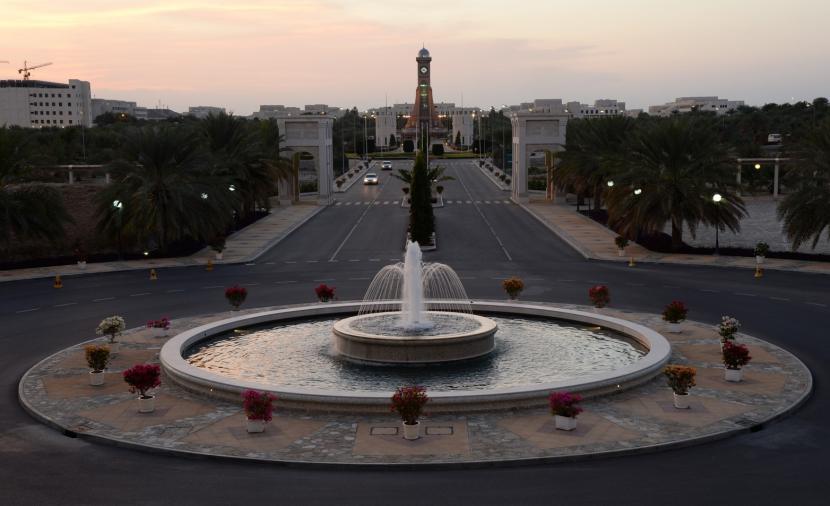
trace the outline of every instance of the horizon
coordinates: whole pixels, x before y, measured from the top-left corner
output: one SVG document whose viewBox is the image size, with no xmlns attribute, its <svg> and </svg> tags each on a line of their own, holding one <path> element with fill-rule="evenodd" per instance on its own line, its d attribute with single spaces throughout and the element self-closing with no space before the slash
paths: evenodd
<svg viewBox="0 0 830 506">
<path fill-rule="evenodd" d="M 415 57 L 422 44 L 432 53 L 432 83 L 436 101 L 486 109 L 547 98 L 588 103 L 604 98 L 624 101 L 627 109 L 644 109 L 685 96 L 716 96 L 756 106 L 826 97 L 830 68 L 821 64 L 830 47 L 830 38 L 816 38 L 830 12 L 828 3 L 795 0 L 783 10 L 771 1 L 750 2 L 737 0 L 666 6 L 654 0 L 637 0 L 620 5 L 610 0 L 595 0 L 567 8 L 565 2 L 527 2 L 517 11 L 490 0 L 478 2 L 461 1 L 449 6 L 434 0 L 392 8 L 379 0 L 271 2 L 251 0 L 229 6 L 214 0 L 138 1 L 125 6 L 94 0 L 82 4 L 60 0 L 43 12 L 16 0 L 5 2 L 6 14 L 0 24 L 9 41 L 0 57 L 0 79 L 16 79 L 24 59 L 31 65 L 55 62 L 32 73 L 32 79 L 63 82 L 71 78 L 90 81 L 94 98 L 126 100 L 151 108 L 160 105 L 185 113 L 192 106 L 216 106 L 245 117 L 267 103 L 295 106 L 318 103 L 361 110 L 397 103 L 413 103 L 416 84 Z"/>
</svg>

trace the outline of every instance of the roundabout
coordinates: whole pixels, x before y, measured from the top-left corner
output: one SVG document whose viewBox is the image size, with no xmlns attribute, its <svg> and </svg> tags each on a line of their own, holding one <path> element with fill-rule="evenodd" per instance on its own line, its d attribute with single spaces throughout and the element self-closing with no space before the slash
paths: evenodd
<svg viewBox="0 0 830 506">
<path fill-rule="evenodd" d="M 649 351 L 633 370 L 620 369 L 601 378 L 588 376 L 581 382 L 502 391 L 435 393 L 424 422 L 425 437 L 413 442 L 402 440 L 393 416 L 385 412 L 390 393 L 365 393 L 274 390 L 279 397 L 275 417 L 265 434 L 246 434 L 238 394 L 243 388 L 266 386 L 225 380 L 219 381 L 185 362 L 180 353 L 192 342 L 209 337 L 212 332 L 251 323 L 325 313 L 353 313 L 356 303 L 323 304 L 304 307 L 270 308 L 189 318 L 174 321 L 170 339 L 156 337 L 147 329 L 127 331 L 103 388 L 88 385 L 81 343 L 43 360 L 25 374 L 19 385 L 20 402 L 32 415 L 67 434 L 90 440 L 153 451 L 314 466 L 361 466 L 382 464 L 460 466 L 536 463 L 643 452 L 704 442 L 752 430 L 784 416 L 803 402 L 812 390 L 812 378 L 806 367 L 791 354 L 767 342 L 743 334 L 739 338 L 751 348 L 756 359 L 746 369 L 745 381 L 736 384 L 724 381 L 716 332 L 708 325 L 687 321 L 682 333 L 663 338 L 666 327 L 657 315 L 534 303 L 475 302 L 476 310 L 522 312 L 610 326 L 648 344 Z M 165 371 L 154 414 L 139 414 L 118 373 L 134 363 L 160 361 Z M 589 396 L 577 431 L 555 431 L 550 413 L 541 406 L 550 390 L 565 387 Z M 666 360 L 698 367 L 698 383 L 688 411 L 671 407 L 671 393 L 662 377 L 656 377 Z"/>
</svg>

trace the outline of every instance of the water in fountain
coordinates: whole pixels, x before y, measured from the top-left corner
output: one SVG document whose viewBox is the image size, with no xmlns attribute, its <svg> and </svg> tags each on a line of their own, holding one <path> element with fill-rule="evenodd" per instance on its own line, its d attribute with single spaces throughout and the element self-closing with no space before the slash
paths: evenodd
<svg viewBox="0 0 830 506">
<path fill-rule="evenodd" d="M 428 311 L 442 311 L 472 313 L 468 297 L 458 276 L 453 269 L 442 263 L 422 263 L 420 246 L 415 242 L 408 242 L 405 261 L 386 266 L 379 271 L 370 284 L 358 314 L 363 314 L 398 311 L 402 312 L 400 326 L 407 330 L 417 330 L 431 327 Z"/>
</svg>

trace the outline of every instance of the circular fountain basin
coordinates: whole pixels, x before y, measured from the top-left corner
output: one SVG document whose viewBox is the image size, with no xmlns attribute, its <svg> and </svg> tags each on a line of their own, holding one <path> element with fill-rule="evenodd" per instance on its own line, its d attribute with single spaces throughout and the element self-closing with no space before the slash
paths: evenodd
<svg viewBox="0 0 830 506">
<path fill-rule="evenodd" d="M 637 323 L 593 312 L 532 303 L 472 302 L 473 311 L 490 314 L 494 317 L 554 319 L 613 331 L 641 346 L 644 351 L 632 360 L 600 368 L 588 368 L 577 374 L 547 374 L 539 377 L 527 368 L 526 361 L 533 358 L 550 372 L 556 373 L 558 366 L 551 367 L 555 357 L 570 361 L 571 353 L 585 354 L 582 344 L 575 342 L 574 352 L 548 347 L 537 332 L 542 352 L 554 353 L 549 360 L 536 351 L 530 357 L 518 356 L 514 367 L 507 371 L 499 361 L 504 350 L 500 344 L 494 353 L 475 361 L 451 363 L 420 368 L 339 366 L 336 358 L 326 358 L 323 340 L 315 352 L 313 343 L 300 339 L 313 358 L 296 356 L 301 361 L 304 381 L 294 382 L 287 377 L 287 368 L 296 368 L 294 356 L 300 351 L 290 345 L 296 338 L 263 348 L 252 335 L 253 346 L 245 357 L 233 344 L 227 351 L 233 359 L 229 371 L 208 370 L 188 361 L 191 351 L 238 330 L 268 324 L 291 326 L 315 318 L 354 315 L 361 306 L 358 302 L 341 302 L 269 310 L 239 315 L 190 329 L 171 338 L 161 349 L 160 361 L 169 380 L 192 392 L 238 403 L 241 392 L 250 388 L 278 395 L 280 407 L 313 410 L 364 412 L 388 411 L 389 398 L 393 389 L 403 384 L 432 384 L 431 379 L 457 367 L 466 368 L 491 363 L 490 372 L 506 381 L 491 381 L 468 374 L 464 382 L 450 376 L 444 378 L 444 387 L 430 386 L 430 412 L 450 412 L 546 405 L 550 391 L 563 390 L 579 393 L 587 397 L 621 391 L 643 383 L 660 374 L 671 353 L 669 342 L 657 332 Z M 250 376 L 239 373 L 252 362 L 266 359 L 268 354 L 279 354 L 283 359 L 282 365 L 268 373 L 262 369 L 252 370 Z M 332 366 L 328 381 L 317 381 L 315 371 Z M 597 362 L 598 354 L 592 350 L 587 360 L 589 365 Z M 389 381 L 374 381 L 391 374 L 396 378 Z M 523 340 L 518 340 L 515 346 L 524 351 Z M 496 338 L 507 332 L 507 322 Z"/>
<path fill-rule="evenodd" d="M 407 329 L 400 325 L 401 312 L 394 312 L 360 315 L 337 321 L 333 327 L 335 352 L 345 359 L 353 362 L 371 364 L 400 364 L 421 365 L 474 359 L 489 354 L 495 347 L 494 335 L 498 327 L 493 320 L 478 315 L 435 311 L 424 312 L 430 324 Z"/>
</svg>

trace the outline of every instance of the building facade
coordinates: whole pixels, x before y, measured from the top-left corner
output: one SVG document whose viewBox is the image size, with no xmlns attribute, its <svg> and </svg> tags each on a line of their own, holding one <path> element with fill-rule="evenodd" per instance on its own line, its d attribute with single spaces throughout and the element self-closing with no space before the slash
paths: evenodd
<svg viewBox="0 0 830 506">
<path fill-rule="evenodd" d="M 649 106 L 649 114 L 663 117 L 695 111 L 712 112 L 721 115 L 735 110 L 739 107 L 744 105 L 744 101 L 723 99 L 716 96 L 702 96 L 698 97 L 680 97 L 675 99 L 675 101 L 660 105 Z"/>
<path fill-rule="evenodd" d="M 203 119 L 212 114 L 214 115 L 218 115 L 226 113 L 226 109 L 222 107 L 206 106 L 193 106 L 188 108 L 188 114 L 200 119 Z"/>
<path fill-rule="evenodd" d="M 621 102 L 613 99 L 600 99 L 594 101 L 594 105 L 584 104 L 576 101 L 568 102 L 565 106 L 566 112 L 573 118 L 591 118 L 613 116 L 622 115 L 626 115 L 626 107 L 625 102 Z"/>
<path fill-rule="evenodd" d="M 135 117 L 137 105 L 136 102 L 118 100 L 102 99 L 93 98 L 91 101 L 91 117 L 93 122 L 101 115 L 106 113 L 121 114 L 126 114 Z"/>
<path fill-rule="evenodd" d="M 474 130 L 474 123 L 477 112 L 477 108 L 457 108 L 451 112 L 452 124 L 451 142 L 456 144 L 456 138 L 460 141 L 457 147 L 466 148 L 473 144 Z"/>
<path fill-rule="evenodd" d="M 387 150 L 400 144 L 399 135 L 397 128 L 397 118 L 392 107 L 384 107 L 377 110 L 374 115 L 375 121 L 375 146 L 380 149 Z M 391 136 L 395 136 L 395 144 L 390 144 Z"/>
<path fill-rule="evenodd" d="M 32 128 L 55 127 L 59 128 L 82 125 L 88 127 L 92 125 L 91 95 L 90 82 L 70 79 L 67 84 L 35 80 L 0 80 L 0 125 L 27 127 Z"/>
</svg>

